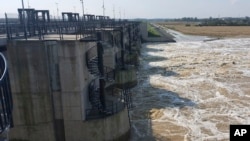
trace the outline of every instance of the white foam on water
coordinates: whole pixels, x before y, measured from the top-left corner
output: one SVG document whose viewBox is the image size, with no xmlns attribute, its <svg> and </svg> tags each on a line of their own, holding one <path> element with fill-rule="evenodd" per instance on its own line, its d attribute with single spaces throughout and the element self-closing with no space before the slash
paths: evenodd
<svg viewBox="0 0 250 141">
<path fill-rule="evenodd" d="M 144 119 L 136 119 L 132 120 L 132 128 L 135 133 L 131 139 L 134 140 L 152 135 L 156 138 L 155 135 L 168 138 L 171 135 L 177 135 L 182 136 L 184 140 L 200 141 L 201 140 L 225 140 L 229 139 L 229 124 L 250 124 L 250 92 L 245 90 L 250 84 L 250 79 L 245 78 L 250 76 L 250 38 L 231 39 L 227 39 L 203 42 L 204 37 L 196 39 L 192 37 L 182 42 L 163 44 L 146 44 L 142 50 L 142 58 L 139 76 L 138 77 L 139 83 L 137 87 L 133 89 L 135 95 L 133 100 L 136 106 L 131 112 L 131 118 L 136 117 L 137 110 L 142 111 L 146 113 L 150 113 L 149 109 L 157 109 L 162 112 L 162 115 L 149 121 L 147 117 Z M 184 128 L 186 132 L 179 133 L 172 129 L 166 127 L 169 125 L 176 125 Z M 143 96 L 147 93 L 147 97 Z"/>
</svg>

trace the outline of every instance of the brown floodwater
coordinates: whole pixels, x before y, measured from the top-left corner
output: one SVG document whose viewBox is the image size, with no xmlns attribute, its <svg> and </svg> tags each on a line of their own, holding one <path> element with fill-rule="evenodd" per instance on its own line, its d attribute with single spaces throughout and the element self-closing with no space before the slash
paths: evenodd
<svg viewBox="0 0 250 141">
<path fill-rule="evenodd" d="M 133 89 L 133 103 L 135 107 L 130 111 L 132 132 L 131 141 L 224 141 L 229 141 L 229 124 L 250 124 L 250 38 L 239 38 L 237 39 L 224 39 L 207 42 L 199 41 L 189 41 L 173 43 L 166 43 L 158 44 L 154 43 L 144 44 L 141 53 L 141 62 L 138 73 L 138 83 L 137 87 Z"/>
</svg>

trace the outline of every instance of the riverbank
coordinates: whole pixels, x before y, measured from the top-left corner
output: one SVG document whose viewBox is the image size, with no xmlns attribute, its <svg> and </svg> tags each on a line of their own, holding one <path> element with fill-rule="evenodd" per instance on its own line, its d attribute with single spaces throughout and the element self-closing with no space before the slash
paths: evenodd
<svg viewBox="0 0 250 141">
<path fill-rule="evenodd" d="M 184 22 L 166 22 L 162 23 L 158 23 L 158 24 L 167 29 L 170 29 L 178 31 L 185 34 L 194 35 L 199 35 L 212 37 L 216 37 L 220 38 L 227 37 L 241 38 L 250 37 L 250 26 L 195 26 L 198 25 L 194 23 L 190 23 L 188 24 Z"/>
<path fill-rule="evenodd" d="M 176 42 L 173 38 L 175 37 L 173 36 L 172 35 L 167 33 L 165 28 L 163 28 L 160 26 L 156 24 L 150 23 L 142 23 L 141 26 L 142 36 L 142 40 L 144 43 L 147 42 L 170 42 L 168 43 L 172 42 Z M 154 30 L 151 30 L 158 36 L 149 36 L 148 29 L 147 31 L 148 27 L 150 27 Z M 149 24 L 150 26 L 147 25 Z"/>
</svg>

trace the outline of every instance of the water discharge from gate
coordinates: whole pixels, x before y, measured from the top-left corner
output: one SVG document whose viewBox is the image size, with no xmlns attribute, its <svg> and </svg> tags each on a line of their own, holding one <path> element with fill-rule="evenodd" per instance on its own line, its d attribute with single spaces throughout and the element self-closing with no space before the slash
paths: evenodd
<svg viewBox="0 0 250 141">
<path fill-rule="evenodd" d="M 250 69 L 250 38 L 231 39 L 224 39 L 206 42 L 200 41 L 188 41 L 165 44 L 167 43 L 157 44 L 153 43 L 145 44 L 142 50 L 141 63 L 138 75 L 139 83 L 137 87 L 133 89 L 133 97 L 135 108 L 131 111 L 132 127 L 132 141 L 143 140 L 199 141 L 203 140 L 210 141 L 218 140 L 219 141 L 225 141 L 229 140 L 229 124 L 250 124 Z"/>
</svg>

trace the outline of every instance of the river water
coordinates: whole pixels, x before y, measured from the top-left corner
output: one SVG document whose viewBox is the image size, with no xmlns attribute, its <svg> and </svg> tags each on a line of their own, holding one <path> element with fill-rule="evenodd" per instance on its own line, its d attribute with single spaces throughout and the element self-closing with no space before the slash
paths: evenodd
<svg viewBox="0 0 250 141">
<path fill-rule="evenodd" d="M 177 39 L 177 43 L 150 43 L 144 44 L 141 53 L 141 62 L 138 73 L 138 83 L 137 87 L 133 89 L 133 103 L 135 107 L 130 111 L 132 132 L 131 141 L 229 141 L 229 124 L 250 124 L 250 38 L 230 38 L 204 42 L 208 38 L 204 37 L 189 37 L 175 33 Z"/>
</svg>

